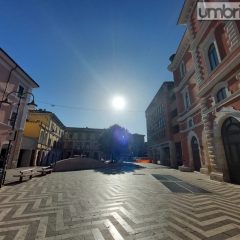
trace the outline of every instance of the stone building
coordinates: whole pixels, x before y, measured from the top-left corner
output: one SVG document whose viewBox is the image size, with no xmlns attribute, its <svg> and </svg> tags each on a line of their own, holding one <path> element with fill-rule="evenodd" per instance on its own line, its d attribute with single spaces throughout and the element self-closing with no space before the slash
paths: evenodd
<svg viewBox="0 0 240 240">
<path fill-rule="evenodd" d="M 185 107 L 188 97 L 191 108 L 186 113 L 179 117 L 181 133 L 183 140 L 182 145 L 184 146 L 183 153 L 184 164 L 183 169 L 199 170 L 209 173 L 211 178 L 221 180 L 229 181 L 235 183 L 240 183 L 240 150 L 240 47 L 240 21 L 198 21 L 197 16 L 197 0 L 185 0 L 182 10 L 179 17 L 178 24 L 184 24 L 187 29 L 177 51 L 176 55 L 171 58 L 172 62 L 168 68 L 173 71 L 179 103 L 178 107 L 180 111 Z M 184 77 L 181 77 L 181 72 L 185 72 Z M 184 92 L 183 85 L 187 86 Z M 185 93 L 189 92 L 189 97 Z"/>
<path fill-rule="evenodd" d="M 101 155 L 101 152 L 99 148 L 99 138 L 103 132 L 105 130 L 103 129 L 85 128 L 81 128 L 67 127 L 65 131 L 64 138 L 63 137 L 64 143 L 64 158 L 73 157 L 71 156 L 78 155 L 83 155 L 87 157 L 96 159 L 100 159 Z"/>
<path fill-rule="evenodd" d="M 24 129 L 24 135 L 21 147 L 21 149 L 18 161 L 18 166 L 29 166 L 44 165 L 48 165 L 62 159 L 63 155 L 63 144 L 62 140 L 64 133 L 65 127 L 64 125 L 55 114 L 49 111 L 38 109 L 40 110 L 33 110 L 29 111 L 29 115 Z"/>
<path fill-rule="evenodd" d="M 0 169 L 3 164 L 3 159 L 8 158 L 7 163 L 7 168 L 13 168 L 17 167 L 17 163 L 21 144 L 23 131 L 26 120 L 28 113 L 28 104 L 32 98 L 31 93 L 33 88 L 37 88 L 40 86 L 12 59 L 4 50 L 0 49 L 0 101 L 8 100 L 7 101 L 12 104 L 0 103 Z M 15 129 L 11 130 L 15 122 Z M 10 147 L 8 152 L 8 146 Z M 8 156 L 5 155 L 8 153 Z"/>
<path fill-rule="evenodd" d="M 199 170 L 205 171 L 207 164 L 205 164 L 205 152 L 203 146 L 205 142 L 204 139 L 203 127 L 201 115 L 201 108 L 198 95 L 198 87 L 196 83 L 195 67 L 193 61 L 192 55 L 190 49 L 189 33 L 190 32 L 186 31 L 177 50 L 176 54 L 175 54 L 169 59 L 173 60 L 169 66 L 169 70 L 173 72 L 175 88 L 174 90 L 176 94 L 177 105 L 178 113 L 178 121 L 180 129 L 180 135 L 182 150 L 182 156 L 183 164 L 180 168 L 185 171 L 192 171 L 190 170 L 201 171 Z"/>
<path fill-rule="evenodd" d="M 176 99 L 174 91 L 174 82 L 168 81 L 170 82 L 164 82 L 155 96 L 148 107 L 145 112 L 146 117 L 147 129 L 148 155 L 155 163 L 160 162 L 164 165 L 175 167 L 179 164 L 181 164 L 181 144 L 179 144 L 179 140 L 177 135 L 179 131 L 178 121 L 176 121 L 178 113 L 176 106 Z M 174 138 L 175 134 L 177 136 Z"/>
<path fill-rule="evenodd" d="M 145 155 L 144 138 L 146 136 L 139 134 L 134 133 L 136 134 L 129 134 L 129 147 L 130 155 L 133 157 L 143 157 Z"/>
</svg>

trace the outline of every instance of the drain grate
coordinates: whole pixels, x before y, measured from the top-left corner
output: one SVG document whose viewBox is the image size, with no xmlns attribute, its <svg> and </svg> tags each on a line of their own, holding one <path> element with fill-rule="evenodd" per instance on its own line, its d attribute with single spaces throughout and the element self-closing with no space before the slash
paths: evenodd
<svg viewBox="0 0 240 240">
<path fill-rule="evenodd" d="M 158 180 L 171 191 L 175 193 L 210 193 L 210 192 L 206 190 L 193 185 L 183 181 L 182 180 L 177 178 L 170 175 L 166 175 L 152 174 L 153 178 L 154 177 Z"/>
</svg>

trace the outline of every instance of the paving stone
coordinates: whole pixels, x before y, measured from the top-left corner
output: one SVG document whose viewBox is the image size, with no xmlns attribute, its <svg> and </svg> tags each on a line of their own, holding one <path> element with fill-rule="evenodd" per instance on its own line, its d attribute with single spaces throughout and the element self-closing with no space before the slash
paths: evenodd
<svg viewBox="0 0 240 240">
<path fill-rule="evenodd" d="M 40 239 L 52 240 L 65 239 L 105 240 L 161 239 L 167 240 L 208 239 L 229 239 L 234 236 L 237 240 L 240 233 L 240 186 L 211 181 L 206 175 L 191 173 L 183 173 L 179 171 L 151 164 L 140 164 L 142 168 L 132 168 L 132 172 L 125 168 L 119 169 L 114 168 L 115 174 L 111 174 L 111 168 L 95 170 L 55 173 L 40 178 L 36 178 L 21 184 L 6 186 L 0 190 L 0 237 L 6 239 L 29 240 Z M 186 193 L 173 193 L 160 182 L 163 181 L 167 182 L 174 181 L 183 182 L 211 192 L 198 194 Z M 165 176 L 158 181 L 152 174 Z"/>
</svg>

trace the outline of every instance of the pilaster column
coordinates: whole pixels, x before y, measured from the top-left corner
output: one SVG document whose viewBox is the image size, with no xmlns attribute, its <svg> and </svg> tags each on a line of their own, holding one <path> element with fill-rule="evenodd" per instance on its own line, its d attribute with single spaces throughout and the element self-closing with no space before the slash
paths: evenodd
<svg viewBox="0 0 240 240">
<path fill-rule="evenodd" d="M 33 162 L 33 166 L 37 166 L 37 158 L 39 150 L 35 150 L 33 160 L 34 158 Z"/>
<path fill-rule="evenodd" d="M 202 98 L 201 101 L 201 107 L 202 119 L 204 126 L 204 131 L 206 138 L 206 144 L 209 157 L 209 162 L 210 166 L 209 167 L 210 174 L 210 178 L 215 180 L 222 181 L 223 181 L 223 176 L 221 172 L 220 172 L 216 161 L 216 157 L 215 150 L 216 152 L 214 141 L 213 128 L 209 119 L 209 116 L 206 112 L 208 108 L 207 105 L 207 100 L 206 98 Z"/>
<path fill-rule="evenodd" d="M 194 31 L 190 22 L 188 22 L 187 25 L 188 31 L 189 29 L 189 34 L 190 48 L 194 64 L 195 72 L 196 81 L 198 85 L 201 85 L 203 81 L 203 78 L 201 68 L 200 57 L 199 52 L 195 43 L 195 40 Z"/>
<path fill-rule="evenodd" d="M 210 171 L 213 171 L 216 167 L 215 155 L 214 150 L 214 145 L 213 132 L 211 126 L 211 121 L 210 123 L 208 114 L 205 113 L 207 110 L 208 109 L 207 104 L 207 99 L 201 99 L 201 107 L 202 119 L 204 126 L 204 131 L 206 138 L 206 144 L 209 157 L 210 163 Z"/>
</svg>

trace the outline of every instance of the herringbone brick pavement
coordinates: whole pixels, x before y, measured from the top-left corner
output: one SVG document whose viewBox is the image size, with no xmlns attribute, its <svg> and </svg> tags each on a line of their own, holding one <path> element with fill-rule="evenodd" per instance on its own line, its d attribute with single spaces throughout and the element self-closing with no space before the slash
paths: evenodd
<svg viewBox="0 0 240 240">
<path fill-rule="evenodd" d="M 49 240 L 66 239 L 83 239 L 110 240 L 151 239 L 181 240 L 215 239 L 219 240 L 224 239 L 240 239 L 240 190 L 239 186 L 211 181 L 204 175 L 193 173 L 182 173 L 176 170 L 160 168 L 150 164 L 145 164 L 146 168 L 126 172 L 114 170 L 114 175 L 110 170 L 104 171 L 83 171 L 55 173 L 13 186 L 7 186 L 0 190 L 0 240 L 45 239 Z M 210 193 L 201 194 L 185 193 L 173 193 L 150 174 L 157 174 L 170 175 L 209 191 Z"/>
</svg>

